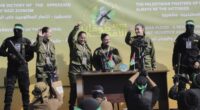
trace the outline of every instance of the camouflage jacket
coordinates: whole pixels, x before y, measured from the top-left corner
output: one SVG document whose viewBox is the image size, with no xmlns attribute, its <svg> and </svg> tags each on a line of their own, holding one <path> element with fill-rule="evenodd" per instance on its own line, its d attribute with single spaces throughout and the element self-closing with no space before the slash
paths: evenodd
<svg viewBox="0 0 200 110">
<path fill-rule="evenodd" d="M 75 36 L 78 30 L 79 29 L 75 27 L 70 33 L 68 39 L 68 43 L 70 50 L 70 58 L 69 73 L 75 74 L 80 73 L 84 71 L 91 71 L 92 69 L 92 57 L 91 50 L 86 42 L 85 45 L 81 45 L 76 39 L 75 41 Z M 83 60 L 86 60 L 86 64 L 83 64 Z"/>
<path fill-rule="evenodd" d="M 94 52 L 93 57 L 93 65 L 96 70 L 97 71 L 101 71 L 105 72 L 106 71 L 110 71 L 114 69 L 117 64 L 119 64 L 121 62 L 121 58 L 119 54 L 118 49 L 115 48 L 110 46 L 106 48 L 103 48 L 102 44 L 101 47 L 97 48 Z M 112 67 L 112 63 L 109 67 L 109 61 L 113 61 L 113 65 L 114 67 Z M 104 54 L 101 53 L 101 51 L 104 51 Z"/>
<path fill-rule="evenodd" d="M 143 37 L 139 40 L 138 41 L 139 37 L 136 36 L 132 37 L 131 36 L 131 32 L 128 32 L 125 39 L 126 45 L 127 43 L 130 47 L 131 45 L 131 52 L 130 59 L 132 59 L 134 54 L 135 58 L 135 63 L 136 65 L 140 65 L 139 63 L 140 57 L 141 52 L 139 48 L 142 47 L 143 54 L 144 58 L 144 68 L 148 70 L 151 70 L 152 68 L 156 68 L 155 52 L 154 46 L 152 41 L 151 39 L 147 37 Z"/>
<path fill-rule="evenodd" d="M 38 37 L 37 41 L 33 44 L 33 48 L 37 55 L 36 64 L 36 78 L 48 78 L 48 76 L 47 71 L 50 71 L 46 69 L 48 68 L 46 68 L 47 64 L 48 61 L 46 60 L 49 60 L 51 64 L 54 69 L 56 68 L 56 63 L 55 48 L 54 43 L 52 41 L 48 40 L 46 44 L 45 42 L 44 44 L 43 39 L 42 37 Z"/>
</svg>

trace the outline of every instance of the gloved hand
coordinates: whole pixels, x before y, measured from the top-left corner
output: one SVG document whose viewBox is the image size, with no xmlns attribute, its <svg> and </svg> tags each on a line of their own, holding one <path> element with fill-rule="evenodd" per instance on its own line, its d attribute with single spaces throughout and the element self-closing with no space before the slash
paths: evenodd
<svg viewBox="0 0 200 110">
<path fill-rule="evenodd" d="M 179 77 L 181 81 L 186 82 L 184 83 L 188 83 L 190 78 L 189 79 L 189 75 L 187 74 L 180 74 L 180 77 Z"/>
<path fill-rule="evenodd" d="M 169 92 L 168 96 L 169 94 L 169 98 L 174 99 L 172 100 L 177 100 L 178 96 L 178 86 L 176 85 L 174 85 L 170 88 Z"/>
<path fill-rule="evenodd" d="M 175 84 L 179 82 L 179 76 L 178 75 L 174 75 L 173 80 L 174 85 Z"/>
</svg>

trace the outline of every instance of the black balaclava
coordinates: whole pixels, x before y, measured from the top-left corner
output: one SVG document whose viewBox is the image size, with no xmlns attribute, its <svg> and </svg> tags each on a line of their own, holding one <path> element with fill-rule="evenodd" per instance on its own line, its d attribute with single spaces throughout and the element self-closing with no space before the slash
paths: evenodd
<svg viewBox="0 0 200 110">
<path fill-rule="evenodd" d="M 187 20 L 186 23 L 186 32 L 188 35 L 192 35 L 194 32 L 194 21 L 192 20 Z"/>
<path fill-rule="evenodd" d="M 13 29 L 14 35 L 14 37 L 17 38 L 22 38 L 23 26 L 22 24 L 15 24 L 14 27 L 14 31 Z"/>
</svg>

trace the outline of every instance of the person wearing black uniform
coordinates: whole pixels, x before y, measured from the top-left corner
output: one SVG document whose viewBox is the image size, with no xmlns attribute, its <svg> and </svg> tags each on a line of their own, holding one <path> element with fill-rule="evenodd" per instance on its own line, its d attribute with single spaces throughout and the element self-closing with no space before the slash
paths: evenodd
<svg viewBox="0 0 200 110">
<path fill-rule="evenodd" d="M 149 77 L 147 72 L 143 71 L 142 73 L 137 72 L 130 78 L 124 88 L 124 96 L 127 106 L 128 110 L 152 110 L 152 109 L 159 97 L 159 89 L 154 81 Z"/>
<path fill-rule="evenodd" d="M 194 75 L 199 67 L 200 63 L 199 64 L 200 59 L 199 55 L 200 45 L 200 36 L 194 33 L 194 27 L 195 29 L 194 21 L 192 20 L 187 20 L 186 23 L 186 31 L 178 36 L 175 42 L 172 59 L 173 68 L 175 71 L 174 81 L 175 85 L 178 81 L 178 92 L 182 92 L 186 90 L 186 83 L 190 82 L 188 81 L 190 80 L 192 81 Z M 178 108 L 181 108 L 180 102 L 178 100 Z"/>
<path fill-rule="evenodd" d="M 194 33 L 194 24 L 193 20 L 187 20 L 186 23 L 186 32 L 183 33 L 178 36 L 175 42 L 173 53 L 172 64 L 173 62 L 173 69 L 174 69 L 176 74 L 178 73 L 182 74 L 182 76 L 187 76 L 184 78 L 180 78 L 182 79 L 186 79 L 185 81 L 183 80 L 179 80 L 179 88 L 178 86 L 179 91 L 184 90 L 185 90 L 186 82 L 190 79 L 188 78 L 192 79 L 192 74 L 195 73 L 195 70 L 198 69 L 199 65 L 200 65 L 199 61 L 200 61 L 199 53 L 200 47 L 200 36 Z M 178 78 L 174 78 L 175 80 Z M 180 66 L 179 64 L 180 62 Z M 176 76 L 178 75 L 174 75 Z"/>
<path fill-rule="evenodd" d="M 7 58 L 8 60 L 8 64 L 6 78 L 7 78 L 6 87 L 5 97 L 4 104 L 5 102 L 4 110 L 10 110 L 14 88 L 17 78 L 18 80 L 19 88 L 22 95 L 23 104 L 23 108 L 24 110 L 28 110 L 29 102 L 29 84 L 30 86 L 28 67 L 28 63 L 26 63 L 32 59 L 34 55 L 32 50 L 31 49 L 30 44 L 31 46 L 31 41 L 23 36 L 23 25 L 21 24 L 15 24 L 14 29 L 14 36 L 6 38 L 0 48 L 0 56 L 8 57 Z"/>
</svg>

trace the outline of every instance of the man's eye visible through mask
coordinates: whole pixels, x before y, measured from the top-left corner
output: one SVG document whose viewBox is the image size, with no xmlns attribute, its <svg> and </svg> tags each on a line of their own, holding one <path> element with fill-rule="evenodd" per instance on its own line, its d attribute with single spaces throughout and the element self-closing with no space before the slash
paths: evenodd
<svg viewBox="0 0 200 110">
<path fill-rule="evenodd" d="M 194 28 L 194 26 L 192 25 L 186 25 L 186 27 L 190 28 Z"/>
</svg>

